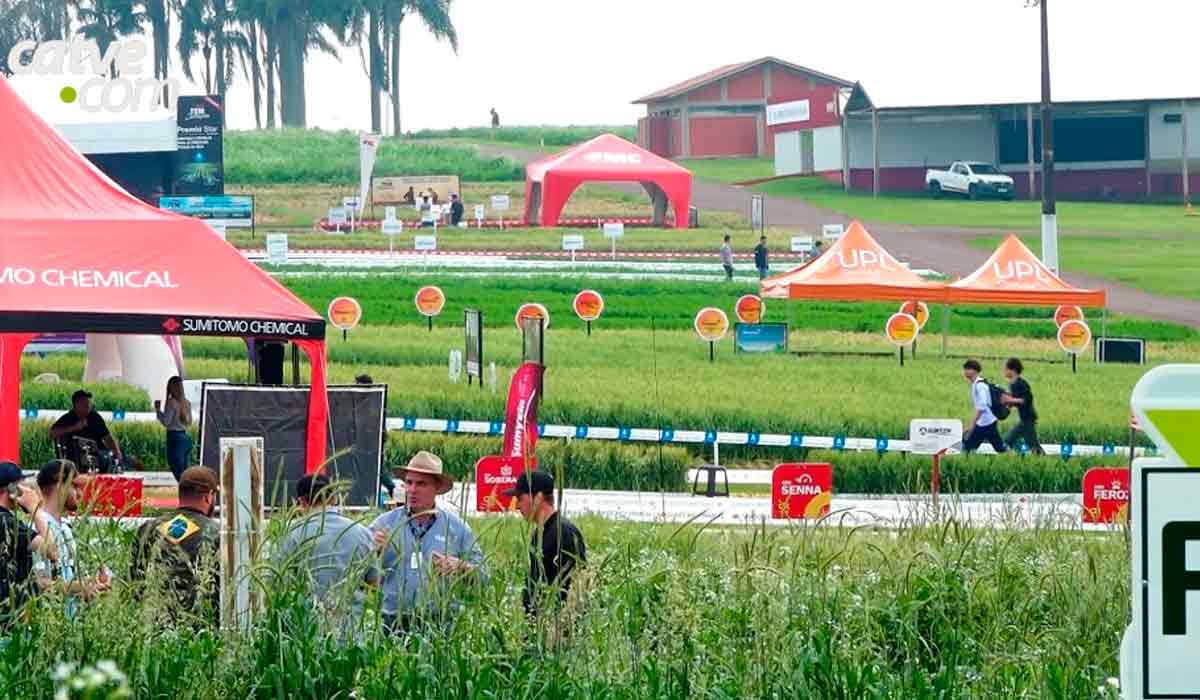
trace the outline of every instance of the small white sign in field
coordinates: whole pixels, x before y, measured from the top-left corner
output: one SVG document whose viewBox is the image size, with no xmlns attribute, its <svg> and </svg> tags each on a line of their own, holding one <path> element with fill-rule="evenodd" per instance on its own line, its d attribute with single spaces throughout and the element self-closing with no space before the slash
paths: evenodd
<svg viewBox="0 0 1200 700">
<path fill-rule="evenodd" d="M 585 246 L 585 241 L 583 235 L 562 235 L 562 250 L 574 252 L 575 251 L 584 250 Z"/>
<path fill-rule="evenodd" d="M 396 219 L 386 219 L 381 222 L 381 230 L 384 235 L 393 236 L 402 234 L 403 230 L 403 222 Z"/>
<path fill-rule="evenodd" d="M 396 206 L 385 206 L 385 221 L 396 220 Z"/>
<path fill-rule="evenodd" d="M 620 222 L 603 223 L 603 232 L 605 237 L 612 239 L 624 237 L 624 224 Z"/>
<path fill-rule="evenodd" d="M 814 250 L 814 238 L 811 236 L 798 236 L 791 238 L 791 251 L 795 253 L 801 253 L 806 255 L 811 254 Z"/>
<path fill-rule="evenodd" d="M 328 209 L 327 220 L 330 225 L 339 226 L 346 224 L 347 220 L 346 209 L 339 207 L 338 207 Z"/>
<path fill-rule="evenodd" d="M 485 217 L 485 205 L 479 204 L 474 206 L 474 217 L 479 225 Z"/>
<path fill-rule="evenodd" d="M 493 195 L 490 199 L 490 203 L 492 211 L 507 211 L 510 206 L 510 197 L 507 195 Z"/>
<path fill-rule="evenodd" d="M 830 243 L 836 242 L 844 233 L 844 224 L 827 224 L 822 226 L 822 235 L 825 240 Z"/>
<path fill-rule="evenodd" d="M 273 233 L 267 235 L 266 248 L 267 246 L 268 263 L 274 265 L 283 265 L 287 263 L 288 259 L 288 235 L 285 233 Z"/>
<path fill-rule="evenodd" d="M 430 235 L 420 235 L 414 237 L 414 248 L 418 251 L 437 251 L 437 240 L 436 236 Z"/>
<path fill-rule="evenodd" d="M 934 455 L 945 450 L 949 453 L 954 454 L 958 452 L 963 439 L 963 425 L 961 420 L 953 419 L 915 419 L 910 422 L 910 450 L 911 454 L 928 455 Z"/>
</svg>

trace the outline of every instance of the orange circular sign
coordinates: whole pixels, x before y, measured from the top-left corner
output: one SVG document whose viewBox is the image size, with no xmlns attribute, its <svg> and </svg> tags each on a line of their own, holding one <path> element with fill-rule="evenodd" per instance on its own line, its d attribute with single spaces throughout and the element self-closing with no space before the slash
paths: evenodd
<svg viewBox="0 0 1200 700">
<path fill-rule="evenodd" d="M 430 285 L 422 287 L 417 291 L 414 299 L 417 310 L 422 316 L 431 317 L 439 315 L 443 309 L 446 301 L 446 297 L 443 291 L 439 287 Z"/>
<path fill-rule="evenodd" d="M 729 322 L 725 312 L 718 308 L 712 307 L 707 307 L 700 310 L 696 315 L 694 321 L 694 328 L 699 336 L 706 341 L 715 342 L 723 338 L 729 327 Z"/>
<path fill-rule="evenodd" d="M 336 297 L 330 302 L 327 314 L 331 324 L 341 330 L 350 330 L 358 325 L 362 317 L 362 310 L 360 305 L 353 297 Z"/>
<path fill-rule="evenodd" d="M 900 347 L 911 344 L 916 339 L 920 329 L 917 319 L 907 313 L 896 313 L 889 318 L 885 326 L 885 333 L 889 342 Z"/>
<path fill-rule="evenodd" d="M 1066 305 L 1057 307 L 1054 315 L 1054 319 L 1056 326 L 1060 327 L 1068 321 L 1072 320 L 1084 322 L 1085 318 L 1083 311 L 1079 306 L 1073 306 Z"/>
<path fill-rule="evenodd" d="M 1059 345 L 1065 352 L 1076 355 L 1080 354 L 1086 350 L 1091 340 L 1091 332 L 1089 326 L 1083 321 L 1071 319 L 1066 321 L 1059 326 L 1057 337 Z"/>
<path fill-rule="evenodd" d="M 515 322 L 518 330 L 523 330 L 523 323 L 525 319 L 534 318 L 539 318 L 543 319 L 543 328 L 548 328 L 550 324 L 550 316 L 546 308 L 541 303 L 527 303 L 520 306 L 515 317 Z"/>
<path fill-rule="evenodd" d="M 573 302 L 573 308 L 575 312 L 580 319 L 588 322 L 597 320 L 602 314 L 604 307 L 604 301 L 601 295 L 597 292 L 593 290 L 583 290 L 576 295 Z"/>
<path fill-rule="evenodd" d="M 735 314 L 739 322 L 750 324 L 755 324 L 760 323 L 765 312 L 765 304 L 761 297 L 751 294 L 740 296 L 735 304 Z"/>
<path fill-rule="evenodd" d="M 918 324 L 919 328 L 923 330 L 929 318 L 930 313 L 928 306 L 925 302 L 917 301 L 910 301 L 904 303 L 900 306 L 899 313 L 906 314 L 915 318 Z"/>
</svg>

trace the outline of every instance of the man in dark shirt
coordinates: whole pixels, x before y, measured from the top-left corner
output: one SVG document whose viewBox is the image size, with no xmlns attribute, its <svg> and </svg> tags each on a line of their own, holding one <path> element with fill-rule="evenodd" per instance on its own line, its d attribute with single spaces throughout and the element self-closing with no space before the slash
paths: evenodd
<svg viewBox="0 0 1200 700">
<path fill-rule="evenodd" d="M 25 602 L 34 591 L 30 575 L 33 568 L 33 551 L 49 546 L 48 525 L 40 510 L 40 495 L 37 490 L 20 484 L 24 476 L 19 466 L 12 462 L 0 462 L 0 631 L 4 630 L 18 617 Z M 36 531 L 17 519 L 14 514 L 15 508 L 20 508 L 30 515 L 36 527 Z"/>
<path fill-rule="evenodd" d="M 765 279 L 769 274 L 767 240 L 766 236 L 762 236 L 759 243 L 754 249 L 754 259 L 756 268 L 760 279 Z"/>
<path fill-rule="evenodd" d="M 539 612 L 539 605 L 547 600 L 542 591 L 556 591 L 558 603 L 565 601 L 576 569 L 586 564 L 586 546 L 582 534 L 574 524 L 559 515 L 554 504 L 555 479 L 548 473 L 543 471 L 526 471 L 519 477 L 515 486 L 503 493 L 517 499 L 517 506 L 524 517 L 535 525 L 530 546 L 530 569 L 523 595 L 523 603 L 528 614 L 535 615 Z"/>
<path fill-rule="evenodd" d="M 79 447 L 75 437 L 88 439 L 105 446 L 111 451 L 114 463 L 121 464 L 123 457 L 119 445 L 109 431 L 103 418 L 93 409 L 91 393 L 81 389 L 76 391 L 72 396 L 73 409 L 59 418 L 51 427 L 49 432 L 51 440 L 60 444 L 64 449 L 66 458 L 75 463 L 81 470 L 85 470 L 85 465 L 81 464 Z"/>
<path fill-rule="evenodd" d="M 1020 438 L 1024 439 L 1029 452 L 1040 455 L 1045 453 L 1037 437 L 1036 423 L 1038 418 L 1034 405 L 1034 398 L 1029 384 L 1023 377 L 1023 363 L 1017 358 L 1010 358 L 1006 363 L 1004 373 L 1006 378 L 1010 383 L 1009 391 L 1002 399 L 1006 404 L 1016 407 L 1019 421 L 1007 434 L 1005 441 L 1011 448 L 1016 448 Z"/>
<path fill-rule="evenodd" d="M 456 193 L 451 193 L 450 221 L 451 225 L 457 227 L 463 218 L 464 210 L 464 205 Z"/>
<path fill-rule="evenodd" d="M 133 545 L 131 564 L 131 580 L 144 581 L 149 567 L 159 565 L 164 567 L 165 583 L 170 594 L 173 614 L 188 611 L 215 623 L 219 617 L 218 556 L 220 524 L 211 517 L 219 490 L 216 471 L 204 466 L 193 466 L 183 471 L 178 484 L 179 508 L 142 524 Z"/>
</svg>

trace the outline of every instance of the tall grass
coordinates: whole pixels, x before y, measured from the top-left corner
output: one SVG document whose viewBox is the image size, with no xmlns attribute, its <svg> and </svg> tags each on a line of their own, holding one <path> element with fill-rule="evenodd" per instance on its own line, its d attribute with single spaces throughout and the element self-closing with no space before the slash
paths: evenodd
<svg viewBox="0 0 1200 700">
<path fill-rule="evenodd" d="M 85 608 L 72 625 L 44 598 L 0 648 L 0 697 L 49 697 L 54 663 L 113 659 L 128 674 L 134 697 L 207 698 L 665 698 L 895 698 L 900 699 L 1095 698 L 1105 679 L 1117 675 L 1117 650 L 1128 610 L 1128 554 L 1119 534 L 965 527 L 955 522 L 911 522 L 897 530 L 845 529 L 830 525 L 720 529 L 699 525 L 642 525 L 587 518 L 577 520 L 588 542 L 589 562 L 564 613 L 531 620 L 522 615 L 517 595 L 528 562 L 526 526 L 511 517 L 474 521 L 493 574 L 486 586 L 452 588 L 463 608 L 448 620 L 392 641 L 379 633 L 373 593 L 368 600 L 361 642 L 339 642 L 297 581 L 273 565 L 262 564 L 257 579 L 267 594 L 265 608 L 252 628 L 233 636 L 171 623 L 164 598 L 148 592 L 139 604 L 126 573 L 129 534 L 102 522 L 79 523 L 85 571 L 105 562 L 118 574 L 114 591 Z M 279 537 L 284 523 L 272 522 L 270 538 Z"/>
</svg>

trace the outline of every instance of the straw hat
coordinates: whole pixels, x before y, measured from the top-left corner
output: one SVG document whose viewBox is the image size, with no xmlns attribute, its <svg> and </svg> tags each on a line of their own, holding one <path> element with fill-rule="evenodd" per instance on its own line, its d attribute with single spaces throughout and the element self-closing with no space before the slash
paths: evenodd
<svg viewBox="0 0 1200 700">
<path fill-rule="evenodd" d="M 443 471 L 442 459 L 427 451 L 421 450 L 412 457 L 407 465 L 396 470 L 396 475 L 403 479 L 408 472 L 418 473 L 434 477 L 439 483 L 438 495 L 447 493 L 453 488 L 453 481 Z"/>
</svg>

